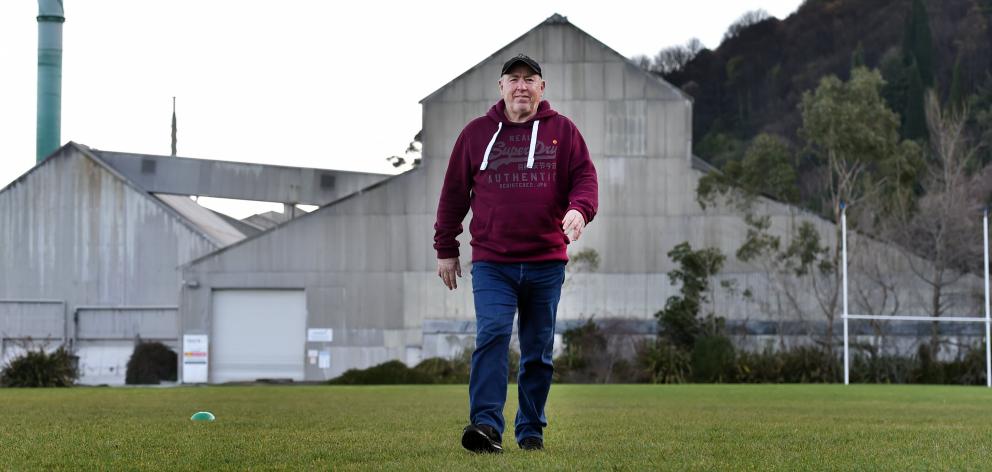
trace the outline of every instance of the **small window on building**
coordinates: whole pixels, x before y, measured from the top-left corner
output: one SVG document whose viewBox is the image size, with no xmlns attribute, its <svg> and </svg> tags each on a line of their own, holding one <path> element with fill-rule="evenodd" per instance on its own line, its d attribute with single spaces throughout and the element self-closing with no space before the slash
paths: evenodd
<svg viewBox="0 0 992 472">
<path fill-rule="evenodd" d="M 141 163 L 141 174 L 154 174 L 156 171 L 156 162 L 151 159 L 143 159 Z"/>
<path fill-rule="evenodd" d="M 335 176 L 332 174 L 327 173 L 321 174 L 320 183 L 320 187 L 328 189 L 334 188 L 335 184 Z"/>
</svg>

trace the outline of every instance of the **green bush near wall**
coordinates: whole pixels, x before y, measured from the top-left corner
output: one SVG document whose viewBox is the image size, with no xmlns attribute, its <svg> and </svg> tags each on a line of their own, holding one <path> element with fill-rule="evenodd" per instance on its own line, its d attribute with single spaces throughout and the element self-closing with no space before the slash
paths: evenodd
<svg viewBox="0 0 992 472">
<path fill-rule="evenodd" d="M 76 358 L 69 353 L 64 347 L 60 347 L 50 355 L 43 350 L 31 350 L 22 355 L 11 360 L 0 372 L 0 386 L 7 387 L 71 387 L 79 377 Z"/>
<path fill-rule="evenodd" d="M 337 378 L 329 380 L 328 384 L 339 385 L 379 385 L 402 384 L 430 384 L 435 383 L 433 378 L 428 374 L 408 367 L 401 361 L 393 360 L 365 369 L 349 369 Z"/>
<path fill-rule="evenodd" d="M 736 381 L 737 376 L 736 371 L 734 346 L 727 337 L 716 335 L 697 337 L 691 355 L 692 377 L 695 382 L 708 383 L 717 382 L 721 383 Z"/>
<path fill-rule="evenodd" d="M 331 385 L 380 385 L 403 384 L 468 384 L 473 350 L 464 350 L 457 356 L 451 359 L 437 357 L 425 359 L 412 368 L 397 360 L 390 361 L 365 369 L 350 369 L 338 377 L 327 381 Z M 510 349 L 508 357 L 509 365 L 508 381 L 515 381 L 518 373 L 520 356 L 514 349 Z"/>
<path fill-rule="evenodd" d="M 178 354 L 160 342 L 138 342 L 127 364 L 125 384 L 159 384 L 163 381 L 177 381 Z"/>
</svg>

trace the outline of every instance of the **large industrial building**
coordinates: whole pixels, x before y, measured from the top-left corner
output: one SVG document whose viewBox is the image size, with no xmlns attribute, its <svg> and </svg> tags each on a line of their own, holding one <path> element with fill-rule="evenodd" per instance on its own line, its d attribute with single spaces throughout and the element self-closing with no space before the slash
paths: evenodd
<svg viewBox="0 0 992 472">
<path fill-rule="evenodd" d="M 4 362 L 30 346 L 69 344 L 78 356 L 83 383 L 124 383 L 124 370 L 137 338 L 160 341 L 179 351 L 178 298 L 182 264 L 263 231 L 259 226 L 237 220 L 199 206 L 190 196 L 206 196 L 287 203 L 288 214 L 296 204 L 321 205 L 385 179 L 383 175 L 99 151 L 70 142 L 0 191 L 0 353 Z"/>
<path fill-rule="evenodd" d="M 626 320 L 632 332 L 650 333 L 656 329 L 653 315 L 675 291 L 666 274 L 674 267 L 666 252 L 685 240 L 697 248 L 715 247 L 732 256 L 747 233 L 740 213 L 732 208 L 701 209 L 694 196 L 698 179 L 710 169 L 691 154 L 691 100 L 678 89 L 642 69 L 556 14 L 423 99 L 423 165 L 267 232 L 203 256 L 184 266 L 180 313 L 183 332 L 209 338 L 210 381 L 289 376 L 300 381 L 332 378 L 348 368 L 368 366 L 398 358 L 412 365 L 425 357 L 450 356 L 474 343 L 472 299 L 469 282 L 450 292 L 438 280 L 432 241 L 435 212 L 450 150 L 464 125 L 487 110 L 497 100 L 496 83 L 502 62 L 522 51 L 539 59 L 547 82 L 545 98 L 582 130 L 600 177 L 600 210 L 595 220 L 569 252 L 594 249 L 602 262 L 595 272 L 571 273 L 559 311 L 558 331 L 585 318 Z M 787 335 L 807 337 L 810 324 L 822 330 L 822 319 L 783 318 L 767 308 L 769 277 L 760 266 L 741 264 L 730 257 L 723 275 L 765 296 L 754 302 L 720 293 L 717 302 L 720 313 L 735 322 L 752 346 Z M 773 231 L 784 236 L 800 221 L 811 221 L 828 242 L 835 239 L 835 225 L 793 207 L 765 200 L 758 202 L 763 214 L 773 215 Z M 856 254 L 872 254 L 899 274 L 905 255 L 865 238 L 851 237 Z M 468 264 L 468 234 L 462 234 L 463 263 Z M 797 293 L 805 307 L 813 307 L 812 295 Z M 286 251 L 298 247 L 310 248 L 306 255 Z M 250 311 L 252 323 L 237 323 Z"/>
<path fill-rule="evenodd" d="M 558 315 L 558 331 L 588 318 L 623 320 L 634 335 L 655 330 L 654 315 L 676 291 L 666 274 L 675 267 L 666 253 L 682 241 L 733 255 L 747 234 L 740 212 L 731 207 L 701 208 L 694 195 L 699 178 L 712 170 L 691 153 L 692 101 L 682 91 L 644 70 L 556 14 L 423 99 L 422 165 L 394 177 L 101 152 L 71 143 L 0 193 L 0 329 L 6 339 L 72 340 L 81 358 L 85 383 L 121 381 L 120 367 L 135 337 L 163 340 L 182 350 L 181 375 L 189 383 L 283 379 L 319 381 L 395 358 L 413 364 L 426 357 L 453 355 L 473 344 L 475 327 L 469 279 L 450 292 L 438 280 L 432 243 L 435 212 L 449 154 L 462 126 L 482 114 L 499 98 L 496 84 L 503 61 L 522 52 L 540 60 L 547 83 L 545 98 L 582 130 L 599 175 L 600 211 L 579 242 L 569 247 L 570 254 L 593 249 L 601 262 L 595 271 L 570 269 Z M 755 292 L 753 300 L 718 292 L 714 307 L 736 327 L 739 342 L 754 347 L 768 340 L 807 337 L 810 324 L 822 329 L 823 317 L 769 309 L 780 287 L 762 266 L 742 263 L 730 256 L 721 276 Z M 321 205 L 319 209 L 260 231 L 248 221 L 236 221 L 197 206 L 188 194 Z M 866 257 L 886 268 L 892 284 L 915 287 L 905 268 L 905 254 L 866 237 L 850 236 L 854 264 Z M 799 222 L 811 222 L 827 242 L 835 240 L 835 225 L 801 210 L 769 200 L 758 201 L 759 212 L 772 216 L 772 233 L 786 237 Z M 974 278 L 963 278 L 956 296 L 967 307 L 978 285 Z M 858 309 L 877 308 L 878 297 L 865 285 Z M 798 279 L 794 294 L 805 308 L 816 304 Z M 463 266 L 469 263 L 468 234 L 461 235 Z M 903 307 L 924 306 L 906 298 Z"/>
</svg>

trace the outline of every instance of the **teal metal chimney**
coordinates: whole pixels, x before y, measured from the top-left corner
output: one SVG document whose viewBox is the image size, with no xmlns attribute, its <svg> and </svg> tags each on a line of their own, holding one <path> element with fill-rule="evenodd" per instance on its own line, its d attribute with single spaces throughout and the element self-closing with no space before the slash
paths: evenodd
<svg viewBox="0 0 992 472">
<path fill-rule="evenodd" d="M 65 20 L 62 0 L 39 0 L 38 31 L 38 66 L 36 156 L 39 163 L 56 150 L 60 145 L 62 50 L 62 24 Z"/>
</svg>

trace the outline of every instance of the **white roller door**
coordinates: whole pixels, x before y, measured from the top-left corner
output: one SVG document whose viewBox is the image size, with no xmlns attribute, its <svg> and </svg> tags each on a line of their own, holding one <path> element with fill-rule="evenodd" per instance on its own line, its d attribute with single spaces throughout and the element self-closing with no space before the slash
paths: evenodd
<svg viewBox="0 0 992 472">
<path fill-rule="evenodd" d="M 304 290 L 215 290 L 212 294 L 212 332 L 210 350 L 210 382 L 217 383 L 236 381 L 252 381 L 258 379 L 291 379 L 299 381 L 304 379 L 305 338 L 306 334 L 306 307 Z"/>
</svg>

